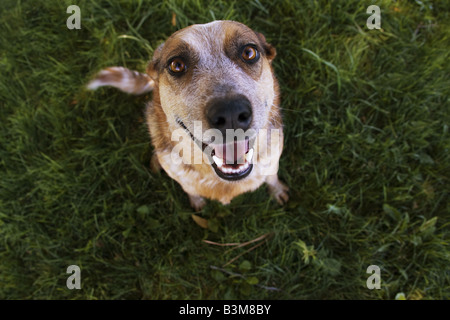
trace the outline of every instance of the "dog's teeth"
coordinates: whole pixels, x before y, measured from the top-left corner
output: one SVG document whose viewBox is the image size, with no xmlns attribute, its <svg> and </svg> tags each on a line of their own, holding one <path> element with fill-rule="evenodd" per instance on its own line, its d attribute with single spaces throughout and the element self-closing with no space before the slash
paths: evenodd
<svg viewBox="0 0 450 320">
<path fill-rule="evenodd" d="M 216 164 L 218 167 L 222 167 L 223 163 L 223 160 L 214 155 L 213 154 L 213 159 Z"/>
<path fill-rule="evenodd" d="M 253 153 L 253 149 L 249 149 L 251 150 L 245 155 L 247 162 L 246 160 L 244 164 L 240 164 L 237 168 L 235 167 L 228 166 L 224 165 L 224 160 L 214 155 L 212 157 L 217 166 L 220 170 L 221 171 L 226 174 L 239 174 L 243 172 L 248 169 L 250 165 L 249 161 L 252 159 Z"/>
<path fill-rule="evenodd" d="M 246 153 L 248 154 L 245 154 L 245 159 L 248 161 L 246 162 L 251 162 L 253 155 L 253 148 L 251 149 Z"/>
</svg>

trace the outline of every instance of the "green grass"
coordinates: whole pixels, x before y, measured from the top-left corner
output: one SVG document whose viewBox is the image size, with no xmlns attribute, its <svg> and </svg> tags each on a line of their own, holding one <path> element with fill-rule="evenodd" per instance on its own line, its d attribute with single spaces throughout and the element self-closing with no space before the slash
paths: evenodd
<svg viewBox="0 0 450 320">
<path fill-rule="evenodd" d="M 450 6 L 443 1 L 374 1 L 381 9 L 381 31 L 366 28 L 368 1 L 130 1 L 29 1 L 1 0 L 0 11 L 0 299 L 393 299 L 402 291 L 408 299 L 450 299 L 449 247 L 450 139 Z M 282 208 L 268 198 L 265 187 L 237 198 L 227 207 L 211 200 L 199 215 L 209 221 L 209 229 L 202 229 L 192 219 L 188 199 L 179 185 L 164 173 L 154 174 L 148 169 L 152 151 L 143 116 L 144 104 L 151 96 L 131 97 L 107 87 L 90 93 L 83 88 L 93 74 L 105 66 L 120 65 L 143 71 L 155 48 L 174 31 L 191 24 L 208 22 L 215 19 L 234 19 L 263 33 L 279 52 L 273 64 L 280 82 L 285 130 L 285 148 L 280 165 L 280 177 L 290 186 L 290 202 Z M 81 268 L 81 290 L 66 289 L 66 268 L 73 263 Z M 66 29 L 67 7 L 73 3 L 81 6 L 81 30 Z M 368 290 L 366 267 L 377 264 L 381 269 L 381 290 Z M 264 239 L 233 250 L 201 241 L 207 240 L 219 243 L 244 243 L 267 234 Z M 176 13 L 176 26 L 171 25 L 172 15 Z"/>
</svg>

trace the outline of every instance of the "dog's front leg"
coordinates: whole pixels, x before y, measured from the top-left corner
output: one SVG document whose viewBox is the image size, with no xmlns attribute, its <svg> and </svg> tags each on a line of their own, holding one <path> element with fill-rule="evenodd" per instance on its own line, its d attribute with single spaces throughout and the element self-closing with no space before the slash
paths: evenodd
<svg viewBox="0 0 450 320">
<path fill-rule="evenodd" d="M 193 195 L 188 194 L 191 207 L 196 211 L 200 211 L 206 204 L 206 202 L 203 197 L 199 196 Z"/>
<path fill-rule="evenodd" d="M 289 198 L 289 197 L 288 193 L 289 189 L 286 185 L 279 180 L 278 175 L 274 174 L 276 175 L 273 175 L 267 176 L 266 181 L 267 184 L 269 189 L 269 193 L 275 198 L 280 205 L 282 205 L 286 204 Z"/>
<path fill-rule="evenodd" d="M 152 156 L 150 163 L 150 168 L 153 173 L 155 173 L 159 172 L 162 168 L 162 167 L 156 154 L 155 152 Z"/>
</svg>

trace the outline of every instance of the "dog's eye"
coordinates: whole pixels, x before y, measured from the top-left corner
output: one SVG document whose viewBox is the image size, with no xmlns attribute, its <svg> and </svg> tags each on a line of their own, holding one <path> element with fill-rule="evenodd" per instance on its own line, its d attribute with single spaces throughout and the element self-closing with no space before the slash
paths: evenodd
<svg viewBox="0 0 450 320">
<path fill-rule="evenodd" d="M 177 74 L 184 72 L 186 69 L 186 65 L 182 59 L 180 58 L 175 58 L 169 65 L 169 69 L 172 73 Z"/>
<path fill-rule="evenodd" d="M 243 49 L 242 54 L 242 58 L 247 62 L 256 62 L 256 61 L 259 57 L 259 53 L 257 49 L 250 45 L 248 45 Z"/>
</svg>

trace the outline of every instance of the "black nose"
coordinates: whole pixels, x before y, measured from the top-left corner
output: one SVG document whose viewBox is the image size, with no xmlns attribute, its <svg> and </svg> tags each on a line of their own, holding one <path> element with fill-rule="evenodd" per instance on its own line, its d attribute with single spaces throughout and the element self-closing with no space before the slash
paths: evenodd
<svg viewBox="0 0 450 320">
<path fill-rule="evenodd" d="M 225 137 L 226 134 L 226 129 L 242 129 L 245 131 L 249 128 L 252 120 L 252 111 L 250 101 L 246 98 L 242 96 L 238 96 L 233 98 L 226 98 L 214 99 L 208 104 L 206 114 L 208 122 L 212 128 L 219 129 Z"/>
</svg>

